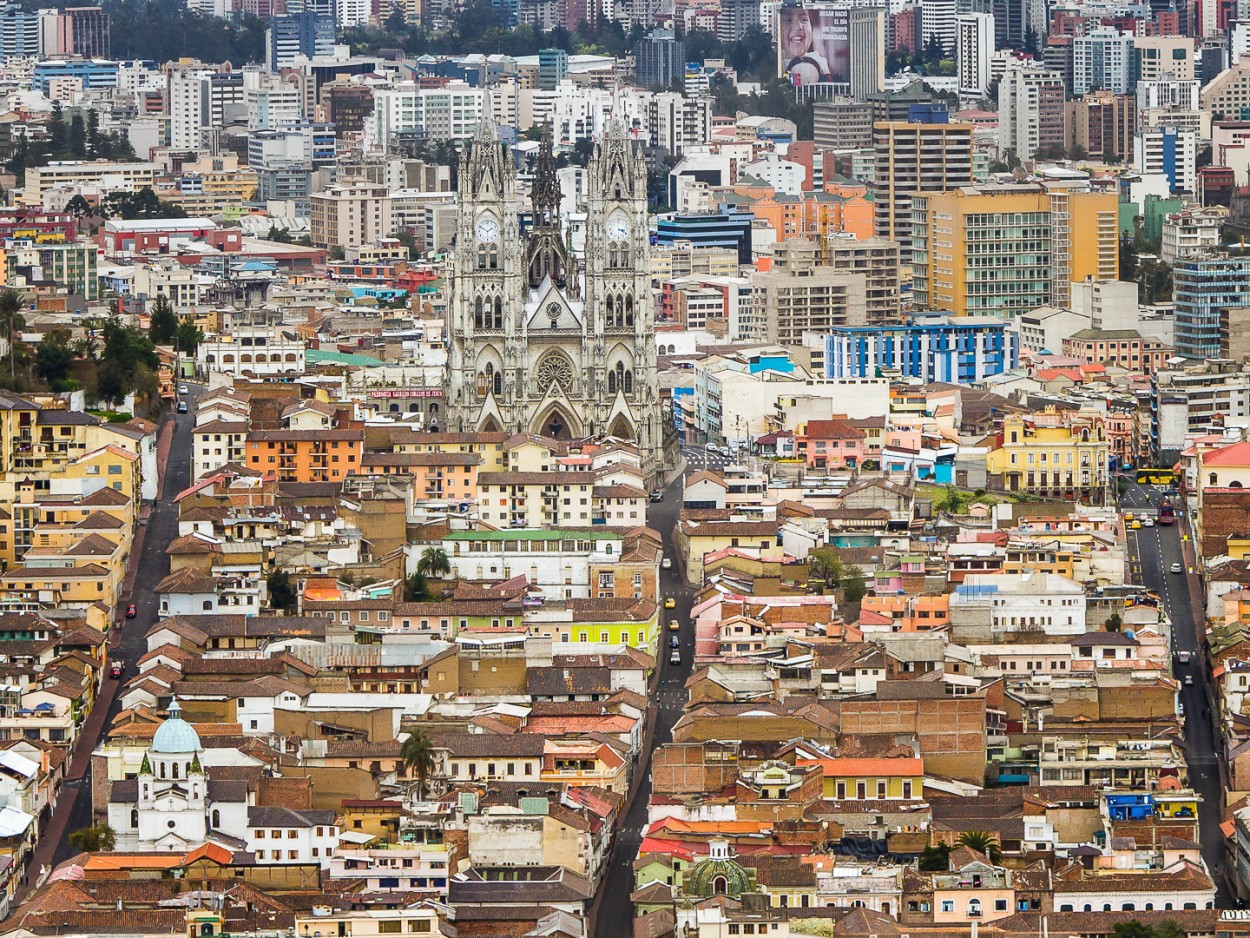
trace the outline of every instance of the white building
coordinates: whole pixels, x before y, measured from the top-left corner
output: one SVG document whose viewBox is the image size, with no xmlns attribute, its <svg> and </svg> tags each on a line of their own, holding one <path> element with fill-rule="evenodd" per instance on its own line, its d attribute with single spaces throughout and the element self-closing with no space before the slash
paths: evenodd
<svg viewBox="0 0 1250 938">
<path fill-rule="evenodd" d="M 1218 247 L 1220 227 L 1227 221 L 1227 214 L 1210 211 L 1187 211 L 1165 216 L 1162 222 L 1160 260 L 1173 266 L 1179 258 L 1189 254 L 1204 252 Z"/>
<path fill-rule="evenodd" d="M 170 72 L 168 84 L 168 95 L 170 146 L 178 149 L 202 146 L 201 133 L 205 128 L 220 127 L 246 114 L 242 72 L 215 71 L 206 69 L 182 68 Z"/>
<path fill-rule="evenodd" d="M 197 423 L 192 432 L 193 444 L 192 476 L 195 483 L 228 463 L 245 464 L 245 446 L 248 430 L 247 419 L 237 420 L 214 419 L 203 423 Z"/>
<path fill-rule="evenodd" d="M 1133 37 L 1110 27 L 1100 27 L 1085 36 L 1079 36 L 1073 39 L 1073 93 L 1079 96 L 1094 90 L 1104 90 L 1116 94 L 1125 94 L 1130 90 L 1133 56 Z"/>
<path fill-rule="evenodd" d="M 366 147 L 386 149 L 397 135 L 421 133 L 431 139 L 471 140 L 485 111 L 489 109 L 486 90 L 454 80 L 441 88 L 419 88 L 415 82 L 402 82 L 391 88 L 380 88 L 374 91 L 374 113 L 366 120 L 364 138 Z"/>
<path fill-rule="evenodd" d="M 1030 157 L 1040 149 L 1043 101 L 1049 106 L 1056 99 L 1061 109 L 1065 93 L 1063 76 L 1039 67 L 1013 65 L 1006 70 L 999 86 L 999 152 L 1012 151 L 1023 159 Z"/>
<path fill-rule="evenodd" d="M 990 60 L 994 48 L 995 20 L 991 13 L 960 13 L 956 19 L 956 64 L 960 95 L 977 98 L 985 94 L 991 81 Z"/>
<path fill-rule="evenodd" d="M 775 152 L 765 153 L 760 159 L 739 167 L 739 175 L 753 176 L 772 186 L 779 195 L 799 196 L 802 191 L 807 169 L 801 164 L 784 160 Z"/>
<path fill-rule="evenodd" d="M 300 122 L 306 114 L 308 82 L 298 73 L 275 74 L 256 68 L 244 69 L 243 99 L 246 110 L 248 128 L 254 130 L 266 130 Z"/>
<path fill-rule="evenodd" d="M 202 373 L 218 372 L 235 376 L 250 374 L 258 376 L 301 375 L 305 372 L 305 342 L 295 332 L 279 327 L 246 326 L 237 328 L 227 335 L 213 336 L 200 343 L 197 350 L 197 365 Z"/>
<path fill-rule="evenodd" d="M 1049 635 L 1077 635 L 1086 632 L 1086 601 L 1084 589 L 1080 584 L 1059 575 L 1047 573 L 1027 573 L 1023 574 L 969 574 L 950 598 L 950 615 L 953 627 L 959 625 L 961 619 L 974 622 L 988 614 L 990 631 L 994 633 L 1034 632 Z"/>
<path fill-rule="evenodd" d="M 1172 192 L 1196 192 L 1197 135 L 1192 131 L 1169 127 L 1160 127 L 1146 130 L 1134 135 L 1134 168 L 1141 174 L 1162 174 L 1168 179 Z"/>
<path fill-rule="evenodd" d="M 519 575 L 527 575 L 532 589 L 536 587 L 552 599 L 579 599 L 592 597 L 591 568 L 618 562 L 622 555 L 623 535 L 607 528 L 600 530 L 517 529 L 494 531 L 457 531 L 444 536 L 441 545 L 447 554 L 453 576 L 466 579 L 506 579 Z M 420 556 L 418 551 L 409 551 L 408 562 L 409 571 L 414 571 Z M 516 547 L 504 550 L 505 542 Z"/>
</svg>

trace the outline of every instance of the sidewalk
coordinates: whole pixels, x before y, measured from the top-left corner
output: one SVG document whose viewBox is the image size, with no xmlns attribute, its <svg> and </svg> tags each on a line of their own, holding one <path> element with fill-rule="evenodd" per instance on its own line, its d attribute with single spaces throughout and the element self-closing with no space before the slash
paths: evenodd
<svg viewBox="0 0 1250 938">
<path fill-rule="evenodd" d="M 123 682 L 109 679 L 102 671 L 102 682 L 89 715 L 82 725 L 66 767 L 65 779 L 48 822 L 41 831 L 40 839 L 28 859 L 23 883 L 15 893 L 13 907 L 17 907 L 30 893 L 41 885 L 46 873 L 50 873 L 55 853 L 65 837 L 67 827 L 77 811 L 80 799 L 87 799 L 88 805 L 86 816 L 90 823 L 90 770 L 92 754 L 106 730 L 110 712 Z M 127 564 L 119 606 L 113 613 L 115 622 L 133 590 L 136 576 L 141 566 L 147 531 L 147 521 L 152 511 L 152 505 L 143 505 L 139 512 L 139 519 Z M 157 432 L 158 493 L 163 483 L 165 467 L 173 435 L 173 422 L 163 418 Z M 119 633 L 115 630 L 110 637 L 111 642 Z"/>
</svg>

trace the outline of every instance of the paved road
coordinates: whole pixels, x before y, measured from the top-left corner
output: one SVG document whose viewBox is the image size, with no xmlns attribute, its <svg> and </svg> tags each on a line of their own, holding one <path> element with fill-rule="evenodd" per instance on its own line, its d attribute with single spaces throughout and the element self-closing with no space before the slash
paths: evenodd
<svg viewBox="0 0 1250 938">
<path fill-rule="evenodd" d="M 1222 742 L 1218 743 L 1210 714 L 1210 696 L 1200 639 L 1205 630 L 1205 613 L 1196 576 L 1190 575 L 1192 552 L 1187 555 L 1182 537 L 1189 529 L 1181 525 L 1145 527 L 1127 532 L 1130 558 L 1136 558 L 1131 579 L 1158 592 L 1173 626 L 1173 651 L 1191 651 L 1191 662 L 1187 665 L 1175 664 L 1177 678 L 1193 677 L 1192 685 L 1182 685 L 1180 697 L 1185 709 L 1184 730 L 1190 783 L 1203 800 L 1198 812 L 1203 856 L 1217 884 L 1217 907 L 1232 908 L 1233 902 L 1222 874 L 1225 857 L 1224 837 L 1219 828 L 1222 812 L 1223 783 L 1220 765 Z M 1162 495 L 1160 488 L 1133 484 L 1121 499 L 1122 508 L 1156 507 Z M 1183 573 L 1171 573 L 1172 564 L 1180 563 Z"/>
<path fill-rule="evenodd" d="M 694 592 L 683 584 L 672 544 L 672 532 L 681 503 L 682 483 L 680 478 L 666 490 L 663 502 L 650 504 L 648 526 L 663 534 L 666 555 L 674 560 L 673 568 L 661 571 L 660 585 L 663 595 L 675 597 L 676 609 L 662 610 L 661 647 L 658 653 L 659 683 L 652 695 L 656 705 L 653 709 L 654 727 L 652 749 L 672 740 L 672 726 L 680 718 L 686 695 L 684 685 L 692 670 L 694 632 L 689 616 Z M 634 797 L 617 832 L 606 875 L 601 883 L 596 903 L 595 938 L 621 938 L 632 935 L 633 910 L 629 898 L 634 888 L 632 865 L 641 843 L 651 791 L 650 751 L 644 753 L 636 770 L 641 780 Z M 679 633 L 682 655 L 681 665 L 669 665 L 667 620 L 676 617 L 681 625 Z"/>
<path fill-rule="evenodd" d="M 177 509 L 172 499 L 190 483 L 192 414 L 172 414 L 175 428 L 165 469 L 161 498 L 152 507 L 144 533 L 129 599 L 123 597 L 121 602 L 134 601 L 138 615 L 133 620 L 124 620 L 119 639 L 115 630 L 111 643 L 110 659 L 122 658 L 127 664 L 126 679 L 134 675 L 134 662 L 146 652 L 145 632 L 157 621 L 157 599 L 154 588 L 169 572 L 168 544 L 177 534 Z M 51 867 L 78 853 L 68 841 L 69 834 L 92 823 L 91 810 L 89 757 L 121 708 L 120 700 L 116 695 L 119 683 L 107 679 L 98 706 L 107 705 L 106 719 L 90 719 L 76 746 L 70 776 L 63 789 L 54 815 L 65 814 L 64 823 L 49 825 L 48 835 L 58 837 L 51 856 Z M 37 851 L 37 862 L 31 869 L 32 879 L 37 872 L 49 845 L 41 844 Z M 198 396 L 199 390 L 192 385 L 190 397 Z"/>
<path fill-rule="evenodd" d="M 710 469 L 718 471 L 722 470 L 727 466 L 741 462 L 737 457 L 727 457 L 718 452 L 708 452 L 703 446 L 690 446 L 682 448 L 682 452 L 686 459 L 690 470 L 695 471 L 706 469 Z"/>
</svg>

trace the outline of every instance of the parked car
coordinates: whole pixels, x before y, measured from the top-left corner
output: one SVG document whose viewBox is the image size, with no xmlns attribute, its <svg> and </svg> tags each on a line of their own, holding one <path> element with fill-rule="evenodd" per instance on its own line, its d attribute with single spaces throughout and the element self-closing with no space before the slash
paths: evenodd
<svg viewBox="0 0 1250 938">
<path fill-rule="evenodd" d="M 658 489 L 650 492 L 650 502 L 661 502 L 663 499 L 663 491 Z"/>
<path fill-rule="evenodd" d="M 666 556 L 662 558 L 661 567 L 664 569 L 671 569 L 672 565 L 671 558 Z"/>
<path fill-rule="evenodd" d="M 189 393 L 189 386 L 185 385 L 180 385 L 178 389 L 178 394 L 185 395 Z"/>
<path fill-rule="evenodd" d="M 126 608 L 125 615 L 126 619 L 134 619 L 137 615 L 137 611 L 135 603 L 129 603 Z"/>
<path fill-rule="evenodd" d="M 121 679 L 125 665 L 124 661 L 116 660 L 111 663 L 109 673 L 111 679 Z"/>
<path fill-rule="evenodd" d="M 188 404 L 184 401 L 179 401 L 177 407 L 177 412 L 182 414 L 188 413 Z"/>
</svg>

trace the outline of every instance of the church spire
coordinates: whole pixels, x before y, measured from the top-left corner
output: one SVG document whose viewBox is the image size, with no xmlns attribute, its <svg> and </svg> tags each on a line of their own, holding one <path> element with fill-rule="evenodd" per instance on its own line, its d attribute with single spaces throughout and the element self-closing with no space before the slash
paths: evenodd
<svg viewBox="0 0 1250 938">
<path fill-rule="evenodd" d="M 534 180 L 531 189 L 531 199 L 535 227 L 558 224 L 559 207 L 561 196 L 553 153 L 551 122 L 547 122 L 543 127 Z"/>
</svg>

